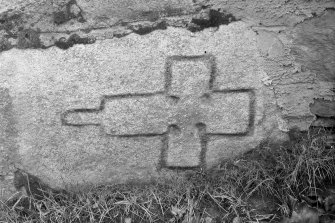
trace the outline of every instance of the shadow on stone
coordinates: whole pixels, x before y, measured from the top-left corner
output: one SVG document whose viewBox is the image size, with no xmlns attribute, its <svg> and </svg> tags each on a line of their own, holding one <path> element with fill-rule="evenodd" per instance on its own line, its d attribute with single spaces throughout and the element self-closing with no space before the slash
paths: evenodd
<svg viewBox="0 0 335 223">
<path fill-rule="evenodd" d="M 54 13 L 54 22 L 56 25 L 60 25 L 69 21 L 72 19 L 77 18 L 79 22 L 84 23 L 82 22 L 86 22 L 86 21 L 82 15 L 82 11 L 78 6 L 76 2 L 76 0 L 70 0 L 63 8 L 58 11 Z"/>
<path fill-rule="evenodd" d="M 41 200 L 47 196 L 52 194 L 53 195 L 62 193 L 66 193 L 66 191 L 64 190 L 59 190 L 53 189 L 44 183 L 38 178 L 22 170 L 18 169 L 14 174 L 14 187 L 24 195 L 28 197 L 31 197 L 38 200 Z"/>
<path fill-rule="evenodd" d="M 206 28 L 213 27 L 218 27 L 221 25 L 227 25 L 232 22 L 237 21 L 237 20 L 233 15 L 229 13 L 221 12 L 219 10 L 207 9 L 205 10 L 194 17 L 192 18 L 191 22 L 188 27 L 188 28 L 191 32 L 195 32 L 200 31 Z"/>
</svg>

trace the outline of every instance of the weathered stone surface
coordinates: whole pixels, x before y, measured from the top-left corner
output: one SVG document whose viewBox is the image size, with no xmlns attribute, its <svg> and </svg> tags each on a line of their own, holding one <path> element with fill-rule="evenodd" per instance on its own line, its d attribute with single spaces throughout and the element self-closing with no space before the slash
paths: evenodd
<svg viewBox="0 0 335 223">
<path fill-rule="evenodd" d="M 335 10 L 327 10 L 323 16 L 314 19 L 303 23 L 298 25 L 295 29 L 295 31 L 292 35 L 294 36 L 294 42 L 291 50 L 295 58 L 298 63 L 302 64 L 303 69 L 307 69 L 312 71 L 317 74 L 317 77 L 321 80 L 335 82 L 335 53 L 334 55 L 335 47 Z"/>
<path fill-rule="evenodd" d="M 317 114 L 315 110 L 321 110 L 315 107 L 329 107 L 329 104 L 322 104 L 323 102 L 331 104 L 335 101 L 335 97 L 333 75 L 331 69 L 331 62 L 334 61 L 334 54 L 330 53 L 335 44 L 332 37 L 335 31 L 334 26 L 334 11 L 330 9 L 325 11 L 323 15 L 306 21 L 299 24 L 292 28 L 286 27 L 256 27 L 252 28 L 257 32 L 258 47 L 263 60 L 263 68 L 269 78 L 264 80 L 264 84 L 268 84 L 272 86 L 276 96 L 277 104 L 281 111 L 284 122 L 281 129 L 289 129 L 297 126 L 301 130 L 308 130 L 309 126 L 313 123 L 313 125 L 333 126 L 331 119 L 324 119 L 321 121 L 317 121 L 321 113 Z M 314 100 L 319 98 L 324 99 L 313 107 Z M 322 114 L 327 118 L 331 114 Z"/>
<path fill-rule="evenodd" d="M 148 180 L 153 177 L 172 174 L 179 170 L 199 168 L 210 168 L 221 160 L 257 146 L 264 139 L 286 139 L 284 133 L 295 127 L 307 131 L 310 125 L 333 127 L 332 104 L 335 100 L 333 62 L 335 1 L 278 0 L 232 1 L 212 0 L 116 1 L 46 0 L 40 1 L 2 0 L 0 12 L 0 182 L 1 196 L 7 197 L 14 191 L 13 184 L 14 173 L 18 168 L 41 179 L 50 186 L 63 188 L 67 185 L 110 182 L 117 183 L 135 179 Z"/>
<path fill-rule="evenodd" d="M 0 5 L 3 6 L 0 10 L 0 50 L 7 50 L 17 46 L 17 33 L 24 28 L 40 33 L 41 47 L 50 47 L 63 38 L 67 39 L 74 33 L 83 38 L 94 37 L 101 39 L 105 39 L 124 36 L 141 27 L 139 33 L 146 33 L 157 28 L 161 29 L 166 26 L 187 28 L 191 30 L 198 31 L 206 27 L 211 27 L 229 23 L 238 20 L 247 21 L 254 26 L 263 26 L 276 29 L 292 27 L 304 21 L 323 14 L 325 10 L 335 8 L 335 2 L 331 0 L 317 1 L 295 0 L 290 1 L 284 0 L 257 0 L 250 2 L 243 0 L 189 0 L 185 1 L 175 0 L 154 1 L 126 0 L 121 1 L 111 0 L 106 1 L 98 0 L 24 0 L 1 0 Z M 4 36 L 1 32 L 3 24 L 6 28 Z"/>
<path fill-rule="evenodd" d="M 196 34 L 180 29 L 169 28 L 165 31 L 156 31 L 143 37 L 135 34 L 119 39 L 100 41 L 92 45 L 79 45 L 64 51 L 57 48 L 50 48 L 46 50 L 14 50 L 1 53 L 1 88 L 5 91 L 10 104 L 10 117 L 4 116 L 2 125 L 13 119 L 12 131 L 7 133 L 13 138 L 4 138 L 2 145 L 5 151 L 15 151 L 13 158 L 15 165 L 55 187 L 63 188 L 67 185 L 79 185 L 87 183 L 122 182 L 133 179 L 149 180 L 154 177 L 179 169 L 210 168 L 224 158 L 252 148 L 257 145 L 278 127 L 276 106 L 273 91 L 262 83 L 265 76 L 259 66 L 259 56 L 254 32 L 247 29 L 244 23 L 238 22 L 213 32 L 209 30 Z"/>
<path fill-rule="evenodd" d="M 335 47 L 335 10 L 327 10 L 324 14 L 318 18 L 305 22 L 296 26 L 293 32 L 292 31 L 293 43 L 291 49 L 292 54 L 294 57 L 296 62 L 300 64 L 303 71 L 309 71 L 315 74 L 314 81 L 318 83 L 318 88 L 314 89 L 312 100 L 309 105 L 311 113 L 317 116 L 320 121 L 316 120 L 312 125 L 319 125 L 327 127 L 334 126 L 334 121 L 328 118 L 335 116 L 335 53 L 334 55 Z M 300 82 L 305 79 L 300 78 Z M 310 90 L 313 89 L 309 86 Z"/>
</svg>

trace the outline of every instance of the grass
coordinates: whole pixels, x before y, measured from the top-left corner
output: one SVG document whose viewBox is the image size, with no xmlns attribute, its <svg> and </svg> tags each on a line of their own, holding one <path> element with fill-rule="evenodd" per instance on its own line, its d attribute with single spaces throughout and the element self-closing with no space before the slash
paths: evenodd
<svg viewBox="0 0 335 223">
<path fill-rule="evenodd" d="M 0 203 L 0 222 L 144 222 L 165 222 L 196 223 L 232 222 L 238 218 L 243 222 L 259 222 L 262 218 L 270 222 L 276 222 L 284 216 L 289 216 L 292 211 L 290 199 L 294 198 L 298 200 L 325 189 L 328 185 L 333 184 L 335 173 L 335 150 L 326 144 L 326 137 L 325 130 L 316 130 L 303 134 L 293 132 L 292 141 L 283 145 L 272 145 L 264 142 L 260 147 L 233 159 L 224 161 L 217 167 L 209 171 L 190 172 L 183 178 L 161 180 L 150 184 L 134 185 L 136 184 L 108 185 L 93 187 L 89 191 L 72 193 L 66 192 L 56 193 L 51 191 L 45 192 L 43 198 L 23 195 L 8 203 Z"/>
</svg>

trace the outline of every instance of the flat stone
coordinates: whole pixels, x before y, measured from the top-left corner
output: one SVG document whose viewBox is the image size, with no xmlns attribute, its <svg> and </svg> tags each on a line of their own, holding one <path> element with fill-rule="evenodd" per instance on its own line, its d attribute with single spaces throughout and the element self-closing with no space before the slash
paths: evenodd
<svg viewBox="0 0 335 223">
<path fill-rule="evenodd" d="M 57 48 L 20 50 L 16 49 L 0 53 L 0 92 L 6 92 L 0 94 L 0 119 L 0 146 L 16 166 L 37 177 L 53 187 L 60 188 L 89 184 L 112 183 L 120 183 L 135 180 L 147 181 L 153 178 L 174 174 L 178 170 L 210 168 L 216 165 L 222 160 L 253 148 L 278 129 L 278 113 L 272 88 L 262 83 L 266 76 L 260 67 L 260 56 L 257 49 L 256 34 L 241 21 L 229 25 L 196 33 L 177 28 L 155 31 L 145 36 L 131 34 L 122 38 L 99 41 L 91 45 L 77 45 L 67 50 Z"/>
</svg>

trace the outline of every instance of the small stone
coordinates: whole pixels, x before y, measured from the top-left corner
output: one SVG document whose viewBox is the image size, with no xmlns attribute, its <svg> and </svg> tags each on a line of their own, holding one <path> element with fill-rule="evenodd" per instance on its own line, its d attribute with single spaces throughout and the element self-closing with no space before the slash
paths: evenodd
<svg viewBox="0 0 335 223">
<path fill-rule="evenodd" d="M 235 217 L 232 222 L 233 223 L 241 223 L 240 217 Z"/>
<path fill-rule="evenodd" d="M 132 221 L 132 219 L 130 218 L 125 218 L 125 219 L 124 223 L 131 223 Z"/>
<path fill-rule="evenodd" d="M 80 14 L 81 10 L 76 4 L 72 4 L 70 7 L 70 13 L 76 17 Z"/>
<path fill-rule="evenodd" d="M 64 11 L 58 11 L 60 12 L 55 12 L 54 15 L 54 23 L 58 25 L 62 24 L 70 20 L 71 19 L 69 15 Z"/>
<path fill-rule="evenodd" d="M 213 221 L 214 220 L 210 217 L 206 217 L 205 219 L 205 223 L 212 223 Z"/>
</svg>

